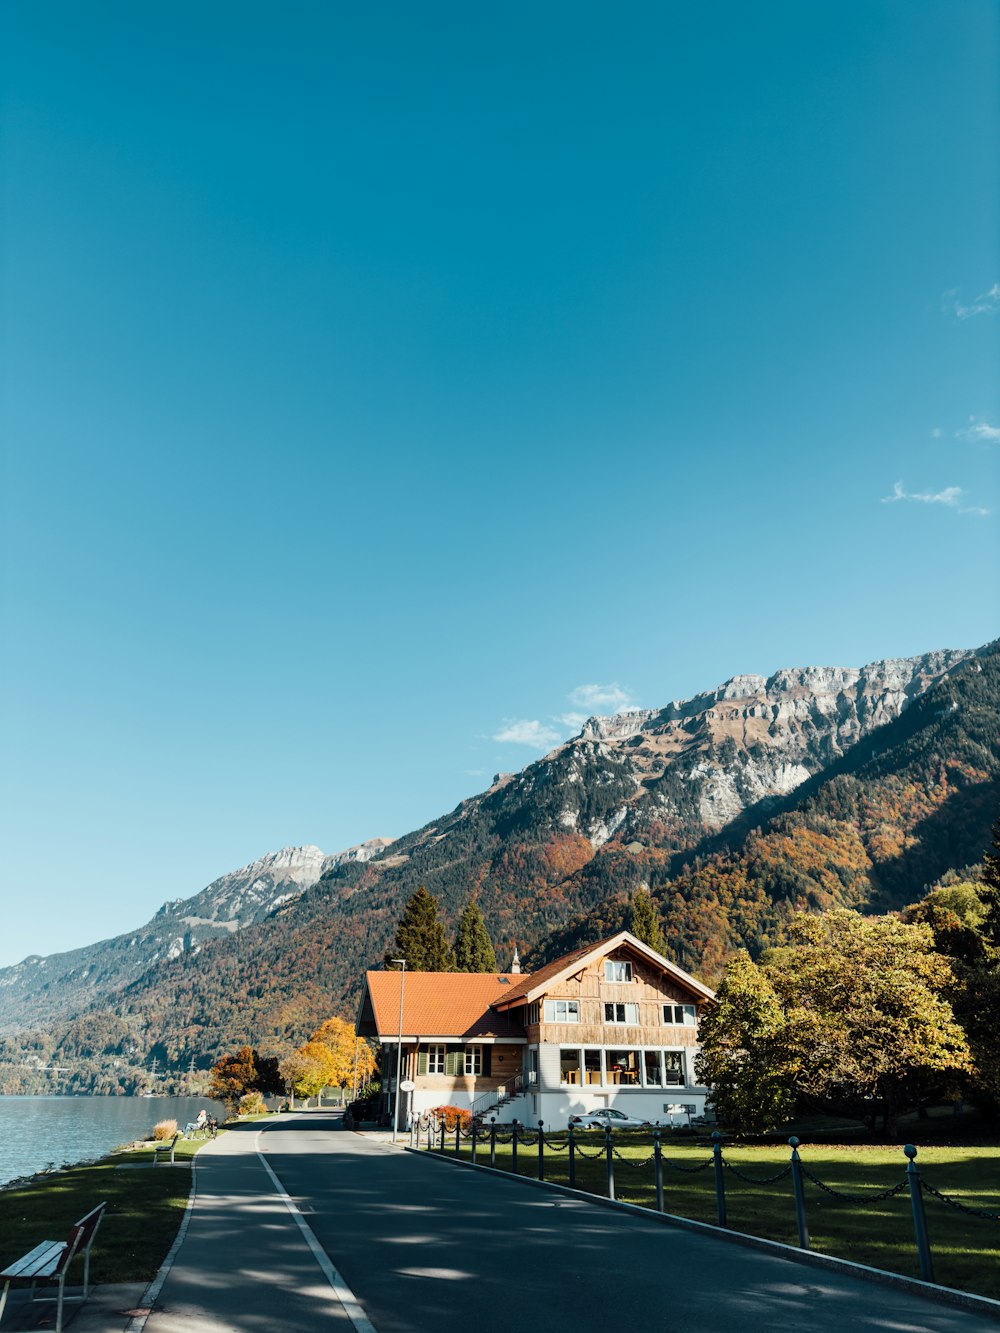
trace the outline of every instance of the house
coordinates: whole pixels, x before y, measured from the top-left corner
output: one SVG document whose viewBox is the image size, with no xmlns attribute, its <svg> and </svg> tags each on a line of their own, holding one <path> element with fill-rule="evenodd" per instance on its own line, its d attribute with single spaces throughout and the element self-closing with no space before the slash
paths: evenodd
<svg viewBox="0 0 1000 1333">
<path fill-rule="evenodd" d="M 680 1122 L 704 1112 L 707 1089 L 695 1081 L 698 1017 L 714 999 L 713 991 L 625 930 L 600 943 L 575 950 L 528 975 L 518 971 L 485 974 L 370 971 L 365 976 L 356 1030 L 381 1042 L 384 1110 L 392 1114 L 398 1051 L 402 1050 L 400 1128 L 409 1118 L 443 1104 L 465 1107 L 496 1120 L 564 1126 L 570 1115 L 610 1106 L 650 1121 Z"/>
</svg>

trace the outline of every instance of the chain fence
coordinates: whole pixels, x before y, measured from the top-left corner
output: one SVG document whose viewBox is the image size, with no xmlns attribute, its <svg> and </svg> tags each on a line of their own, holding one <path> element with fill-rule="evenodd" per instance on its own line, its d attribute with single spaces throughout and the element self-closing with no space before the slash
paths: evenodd
<svg viewBox="0 0 1000 1333">
<path fill-rule="evenodd" d="M 940 1190 L 926 1180 L 916 1164 L 917 1148 L 908 1144 L 902 1149 L 907 1161 L 904 1177 L 889 1186 L 858 1191 L 840 1190 L 822 1179 L 801 1160 L 798 1138 L 790 1138 L 791 1159 L 776 1172 L 763 1176 L 744 1171 L 726 1156 L 721 1133 L 712 1133 L 712 1154 L 703 1161 L 688 1164 L 664 1156 L 658 1127 L 654 1133 L 651 1151 L 641 1157 L 634 1154 L 640 1146 L 633 1138 L 627 1142 L 631 1152 L 618 1147 L 613 1131 L 606 1129 L 603 1143 L 586 1147 L 570 1128 L 566 1136 L 547 1134 L 542 1123 L 533 1134 L 515 1120 L 505 1134 L 494 1119 L 488 1126 L 476 1121 L 466 1128 L 459 1124 L 441 1135 L 442 1121 L 432 1113 L 413 1122 L 411 1140 L 418 1148 L 425 1137 L 427 1149 L 443 1155 L 462 1155 L 461 1142 L 471 1140 L 473 1157 L 479 1151 L 495 1165 L 497 1147 L 511 1147 L 511 1168 L 516 1160 L 517 1147 L 537 1148 L 538 1179 L 544 1179 L 546 1153 L 569 1155 L 563 1169 L 568 1170 L 570 1187 L 576 1187 L 576 1162 L 605 1162 L 607 1196 L 615 1198 L 614 1164 L 618 1163 L 636 1173 L 653 1166 L 657 1210 L 664 1211 L 663 1167 L 692 1176 L 714 1167 L 714 1189 L 718 1225 L 727 1227 L 726 1173 L 757 1189 L 768 1189 L 791 1177 L 791 1196 L 800 1247 L 810 1249 L 805 1183 L 833 1199 L 849 1204 L 869 1204 L 888 1201 L 909 1192 L 920 1277 L 932 1283 L 935 1279 L 924 1211 L 925 1195 L 962 1215 L 990 1222 L 1000 1222 L 1000 1211 L 976 1208 Z"/>
</svg>

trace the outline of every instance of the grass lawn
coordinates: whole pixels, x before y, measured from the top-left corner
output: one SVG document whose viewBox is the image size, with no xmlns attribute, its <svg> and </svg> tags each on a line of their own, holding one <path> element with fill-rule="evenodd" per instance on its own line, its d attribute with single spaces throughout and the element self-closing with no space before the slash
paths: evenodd
<svg viewBox="0 0 1000 1333">
<path fill-rule="evenodd" d="M 21 1257 L 42 1240 L 65 1239 L 70 1226 L 100 1202 L 107 1201 L 108 1206 L 91 1254 L 91 1276 L 98 1283 L 152 1280 L 175 1238 L 188 1200 L 191 1178 L 190 1165 L 130 1167 L 152 1159 L 152 1148 L 118 1152 L 93 1164 L 73 1167 L 0 1192 L 0 1269 Z M 187 1162 L 210 1140 L 200 1138 L 177 1141 L 175 1156 L 178 1162 Z M 73 1262 L 69 1282 L 82 1281 L 82 1260 Z M 243 1117 L 242 1122 L 265 1117 Z"/>
<path fill-rule="evenodd" d="M 852 1202 L 831 1198 L 806 1178 L 805 1190 L 811 1249 L 919 1278 L 909 1191 L 880 1202 Z M 1000 1222 L 963 1215 L 925 1194 L 927 1223 L 937 1282 L 1000 1299 Z M 969 1206 L 1000 1214 L 1000 1149 L 993 1147 L 932 1147 L 920 1148 L 917 1161 L 926 1183 Z M 901 1146 L 842 1146 L 814 1144 L 799 1148 L 803 1164 L 828 1186 L 853 1194 L 876 1193 L 904 1179 L 906 1162 Z M 770 1185 L 748 1184 L 729 1171 L 724 1172 L 729 1228 L 795 1245 L 797 1237 L 790 1176 Z M 711 1166 L 693 1175 L 666 1166 L 671 1161 L 687 1168 L 711 1159 L 710 1142 L 664 1138 L 664 1209 L 671 1214 L 716 1223 L 714 1170 Z M 640 1165 L 653 1151 L 648 1133 L 615 1135 L 615 1146 L 627 1160 L 615 1160 L 615 1190 L 617 1199 L 655 1208 L 653 1164 Z M 749 1176 L 766 1177 L 787 1166 L 791 1152 L 786 1145 L 725 1145 L 724 1158 Z M 576 1188 L 606 1195 L 606 1170 L 601 1133 L 576 1135 L 586 1159 L 576 1154 Z M 568 1184 L 567 1152 L 545 1151 L 545 1178 Z M 537 1178 L 537 1147 L 518 1148 L 518 1174 Z M 497 1144 L 497 1168 L 511 1168 L 511 1146 Z M 489 1165 L 488 1141 L 477 1145 L 477 1163 Z M 447 1135 L 446 1155 L 454 1155 L 454 1136 Z M 461 1157 L 471 1159 L 471 1145 L 463 1140 Z M 564 1134 L 546 1136 L 557 1145 L 567 1141 Z"/>
</svg>

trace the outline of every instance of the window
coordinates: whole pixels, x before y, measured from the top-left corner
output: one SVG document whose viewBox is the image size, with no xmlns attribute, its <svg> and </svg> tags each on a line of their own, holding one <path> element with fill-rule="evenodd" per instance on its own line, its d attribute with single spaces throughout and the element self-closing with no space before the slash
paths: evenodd
<svg viewBox="0 0 1000 1333">
<path fill-rule="evenodd" d="M 584 1049 L 584 1082 L 588 1085 L 601 1085 L 603 1080 L 602 1072 L 601 1049 Z"/>
<path fill-rule="evenodd" d="M 604 965 L 605 971 L 605 980 L 612 982 L 632 982 L 632 965 L 630 961 L 606 960 Z"/>
<path fill-rule="evenodd" d="M 579 1023 L 579 1002 L 574 1000 L 545 1000 L 545 1022 Z"/>
<path fill-rule="evenodd" d="M 683 1086 L 685 1082 L 684 1056 L 683 1052 L 669 1052 L 664 1052 L 665 1068 L 665 1081 L 668 1086 Z"/>
<path fill-rule="evenodd" d="M 483 1064 L 482 1056 L 483 1052 L 481 1045 L 473 1045 L 465 1048 L 464 1055 L 464 1075 L 478 1076 L 482 1074 Z"/>
<path fill-rule="evenodd" d="M 644 1082 L 646 1086 L 661 1087 L 663 1083 L 660 1052 L 655 1050 L 647 1050 L 644 1054 Z"/>
<path fill-rule="evenodd" d="M 533 1047 L 528 1049 L 527 1054 L 526 1069 L 527 1081 L 529 1085 L 537 1085 L 538 1081 L 538 1049 Z"/>
<path fill-rule="evenodd" d="M 526 1020 L 528 1025 L 537 1024 L 540 1020 L 540 1006 L 538 1000 L 527 1005 L 527 1016 Z"/>
<path fill-rule="evenodd" d="M 443 1045 L 430 1045 L 427 1050 L 427 1074 L 444 1074 L 445 1070 L 445 1049 Z"/>
<path fill-rule="evenodd" d="M 695 1005 L 687 1004 L 663 1004 L 663 1023 L 671 1025 L 697 1025 L 697 1011 Z"/>
<path fill-rule="evenodd" d="M 606 1055 L 607 1067 L 607 1083 L 618 1085 L 638 1085 L 640 1080 L 639 1071 L 640 1067 L 638 1052 L 633 1050 L 623 1051 L 615 1051 L 609 1050 Z"/>
<path fill-rule="evenodd" d="M 638 1003 L 604 1003 L 604 1022 L 611 1024 L 623 1024 L 638 1025 Z"/>
<path fill-rule="evenodd" d="M 576 1048 L 567 1049 L 563 1048 L 560 1052 L 560 1082 L 564 1085 L 575 1085 L 580 1083 L 580 1050 Z"/>
</svg>

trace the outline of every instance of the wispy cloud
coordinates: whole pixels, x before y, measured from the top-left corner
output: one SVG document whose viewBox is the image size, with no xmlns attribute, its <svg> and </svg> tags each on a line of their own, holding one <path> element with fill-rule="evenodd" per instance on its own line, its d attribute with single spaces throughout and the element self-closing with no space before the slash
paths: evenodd
<svg viewBox="0 0 1000 1333">
<path fill-rule="evenodd" d="M 970 416 L 970 425 L 956 432 L 956 437 L 980 443 L 993 443 L 1000 442 L 1000 427 L 992 425 L 984 421 L 977 421 Z"/>
<path fill-rule="evenodd" d="M 559 715 L 558 721 L 565 726 L 574 731 L 579 731 L 587 720 L 589 715 L 583 712 L 570 711 Z"/>
<path fill-rule="evenodd" d="M 964 320 L 975 316 L 1000 312 L 1000 283 L 994 283 L 989 289 L 974 298 L 967 305 L 961 301 L 958 289 L 952 289 L 945 293 L 943 299 L 945 307 L 959 319 Z"/>
<path fill-rule="evenodd" d="M 546 750 L 550 749 L 562 739 L 561 734 L 549 726 L 537 720 L 518 719 L 520 720 L 505 720 L 500 730 L 492 738 L 496 742 L 524 745 L 535 749 Z"/>
<path fill-rule="evenodd" d="M 881 503 L 886 504 L 902 501 L 911 501 L 925 504 L 940 505 L 953 509 L 958 513 L 977 516 L 987 516 L 990 511 L 983 507 L 966 505 L 963 500 L 964 492 L 962 488 L 954 486 L 945 488 L 938 492 L 908 492 L 902 482 L 895 482 L 893 493 L 882 498 Z"/>
<path fill-rule="evenodd" d="M 581 685 L 572 690 L 568 697 L 570 702 L 578 708 L 588 710 L 588 716 L 603 709 L 616 712 L 633 705 L 633 701 L 629 693 L 616 683 L 606 685 L 594 684 Z"/>
</svg>

